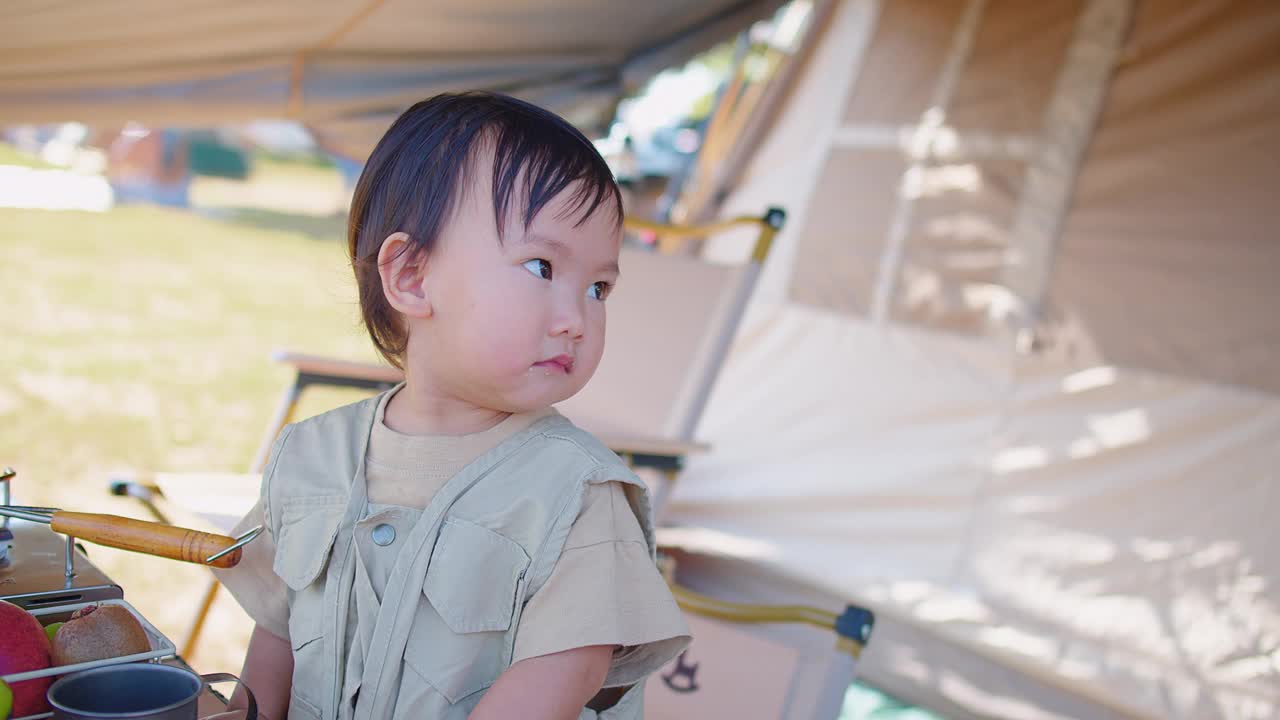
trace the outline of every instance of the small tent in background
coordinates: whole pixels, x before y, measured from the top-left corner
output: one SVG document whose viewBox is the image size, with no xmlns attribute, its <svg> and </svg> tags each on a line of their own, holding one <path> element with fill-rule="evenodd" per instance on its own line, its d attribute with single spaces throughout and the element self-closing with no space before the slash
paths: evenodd
<svg viewBox="0 0 1280 720">
<path fill-rule="evenodd" d="M 693 460 L 674 492 L 667 520 L 687 526 L 666 538 L 732 570 L 721 585 L 728 588 L 746 572 L 874 607 L 880 624 L 859 672 L 876 684 L 954 717 L 1264 718 L 1280 715 L 1280 240 L 1280 5 L 1269 2 L 1070 0 L 1031 3 L 972 0 L 849 0 L 821 4 L 814 43 L 715 164 L 690 185 L 693 196 L 728 199 L 710 209 L 728 215 L 778 203 L 790 213 L 699 431 L 713 453 Z M 733 238 L 710 244 L 712 255 L 740 252 Z"/>
</svg>

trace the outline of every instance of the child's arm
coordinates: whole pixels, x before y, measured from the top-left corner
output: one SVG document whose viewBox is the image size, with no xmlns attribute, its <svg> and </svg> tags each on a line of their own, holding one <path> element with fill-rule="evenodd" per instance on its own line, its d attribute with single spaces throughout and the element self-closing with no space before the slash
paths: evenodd
<svg viewBox="0 0 1280 720">
<path fill-rule="evenodd" d="M 253 691 L 260 715 L 265 720 L 285 720 L 288 714 L 293 666 L 292 651 L 288 640 L 280 638 L 265 630 L 259 625 L 255 625 L 240 676 L 243 683 Z M 227 708 L 247 710 L 247 702 L 242 689 L 238 686 Z"/>
<path fill-rule="evenodd" d="M 515 717 L 531 720 L 576 720 L 587 703 L 599 692 L 610 667 L 615 646 L 597 644 L 519 661 L 503 672 L 469 716 L 468 720 L 504 720 Z"/>
</svg>

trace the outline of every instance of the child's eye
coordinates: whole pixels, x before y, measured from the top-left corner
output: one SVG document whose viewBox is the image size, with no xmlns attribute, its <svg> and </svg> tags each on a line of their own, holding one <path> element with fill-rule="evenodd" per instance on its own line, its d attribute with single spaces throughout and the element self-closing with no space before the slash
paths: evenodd
<svg viewBox="0 0 1280 720">
<path fill-rule="evenodd" d="M 608 296 L 612 288 L 610 283 L 601 281 L 591 285 L 588 291 L 588 296 L 597 300 L 604 301 Z"/>
<path fill-rule="evenodd" d="M 523 267 L 532 274 L 543 279 L 548 280 L 552 280 L 552 267 L 549 261 L 538 258 L 523 263 Z"/>
</svg>

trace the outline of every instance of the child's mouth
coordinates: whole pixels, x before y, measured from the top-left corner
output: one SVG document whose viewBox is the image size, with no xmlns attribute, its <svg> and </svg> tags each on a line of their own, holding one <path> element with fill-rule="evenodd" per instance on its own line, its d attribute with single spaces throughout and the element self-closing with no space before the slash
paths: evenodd
<svg viewBox="0 0 1280 720">
<path fill-rule="evenodd" d="M 562 372 L 568 374 L 572 371 L 573 365 L 573 358 L 568 355 L 560 355 L 535 363 L 533 367 L 542 367 Z"/>
</svg>

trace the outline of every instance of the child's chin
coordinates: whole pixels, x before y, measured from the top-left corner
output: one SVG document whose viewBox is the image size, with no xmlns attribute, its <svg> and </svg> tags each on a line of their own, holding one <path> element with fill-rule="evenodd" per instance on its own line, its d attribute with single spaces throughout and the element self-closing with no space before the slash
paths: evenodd
<svg viewBox="0 0 1280 720">
<path fill-rule="evenodd" d="M 536 410 L 556 405 L 567 400 L 576 395 L 579 389 L 576 386 L 571 388 L 566 387 L 540 393 L 535 396 L 528 399 L 528 411 Z"/>
<path fill-rule="evenodd" d="M 516 413 L 524 413 L 538 411 L 554 405 L 568 398 L 561 393 L 531 393 L 516 397 L 508 397 L 500 409 L 505 412 Z"/>
<path fill-rule="evenodd" d="M 553 395 L 548 395 L 543 398 L 533 406 L 528 410 L 536 410 L 554 406 L 567 400 L 573 395 L 571 394 L 558 393 Z"/>
</svg>

